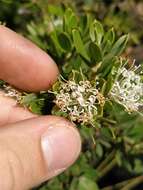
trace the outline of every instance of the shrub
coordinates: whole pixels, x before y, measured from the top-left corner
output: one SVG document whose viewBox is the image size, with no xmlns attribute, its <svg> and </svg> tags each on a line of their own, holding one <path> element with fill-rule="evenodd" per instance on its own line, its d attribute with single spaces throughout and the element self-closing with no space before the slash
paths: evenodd
<svg viewBox="0 0 143 190">
<path fill-rule="evenodd" d="M 51 114 L 63 116 L 76 123 L 77 127 L 80 131 L 83 142 L 83 149 L 79 159 L 70 169 L 63 174 L 53 179 L 37 189 L 41 190 L 60 190 L 64 189 L 73 190 L 94 190 L 99 189 L 106 190 L 115 188 L 124 190 L 133 188 L 143 181 L 142 172 L 143 165 L 142 160 L 143 142 L 142 129 L 143 118 L 141 113 L 143 105 L 143 86 L 142 65 L 136 65 L 136 63 L 126 58 L 123 54 L 125 50 L 129 35 L 117 36 L 113 28 L 106 27 L 90 13 L 83 12 L 80 14 L 74 6 L 69 8 L 66 3 L 59 6 L 44 4 L 39 2 L 34 4 L 31 11 L 35 8 L 40 17 L 35 17 L 27 26 L 27 31 L 25 35 L 53 57 L 59 68 L 61 74 L 58 80 L 49 91 L 44 91 L 37 93 L 20 93 L 3 82 L 1 84 L 7 95 L 16 98 L 19 103 L 27 107 L 33 112 L 41 114 Z M 119 177 L 126 181 L 115 180 L 116 185 L 111 180 L 114 172 Z M 129 180 L 127 176 L 134 177 Z M 119 169 L 124 171 L 123 173 Z M 126 175 L 123 175 L 125 171 Z"/>
</svg>

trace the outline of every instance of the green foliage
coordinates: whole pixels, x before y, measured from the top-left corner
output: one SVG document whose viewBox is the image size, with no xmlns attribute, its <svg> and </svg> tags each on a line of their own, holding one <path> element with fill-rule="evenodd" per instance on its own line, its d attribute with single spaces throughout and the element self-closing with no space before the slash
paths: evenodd
<svg viewBox="0 0 143 190">
<path fill-rule="evenodd" d="M 25 95 L 24 95 L 20 103 L 25 106 L 26 106 L 31 110 L 32 110 L 33 113 L 42 114 L 42 108 L 44 103 L 44 99 L 43 99 L 37 95 L 33 93 Z"/>
<path fill-rule="evenodd" d="M 74 45 L 76 49 L 77 53 L 78 53 L 84 58 L 88 61 L 89 59 L 88 55 L 83 42 L 79 32 L 78 29 L 73 29 L 72 33 L 73 31 L 73 39 Z"/>
<path fill-rule="evenodd" d="M 86 177 L 82 176 L 81 178 L 80 176 L 78 187 L 79 190 L 89 190 L 87 189 L 94 190 L 99 190 L 98 187 L 95 182 L 94 182 L 90 179 L 89 179 Z"/>
</svg>

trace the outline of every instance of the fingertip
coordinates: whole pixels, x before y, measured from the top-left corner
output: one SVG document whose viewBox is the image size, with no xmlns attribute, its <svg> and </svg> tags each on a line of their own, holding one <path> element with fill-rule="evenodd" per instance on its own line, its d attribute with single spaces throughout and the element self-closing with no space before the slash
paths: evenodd
<svg viewBox="0 0 143 190">
<path fill-rule="evenodd" d="M 58 68 L 56 64 L 50 56 L 45 52 L 30 41 L 25 38 L 4 26 L 0 26 L 0 42 L 1 40 L 0 47 L 0 79 L 2 79 L 14 86 L 20 89 L 27 91 L 32 91 L 34 92 L 42 90 L 46 90 L 54 83 L 57 78 L 59 74 Z"/>
<path fill-rule="evenodd" d="M 41 144 L 42 150 L 44 157 L 48 170 L 48 178 L 50 178 L 62 172 L 66 169 L 73 164 L 78 157 L 81 150 L 81 139 L 79 133 L 75 127 L 68 121 L 61 118 L 56 118 L 58 119 L 58 123 L 49 127 L 48 130 L 43 133 L 41 139 Z"/>
<path fill-rule="evenodd" d="M 8 164 L 8 169 L 12 168 L 13 172 L 9 176 L 9 170 L 7 170 L 5 176 L 3 176 L 3 172 L 4 171 L 0 170 L 0 178 L 4 179 L 8 177 L 10 180 L 13 179 L 11 185 L 14 184 L 15 185 L 15 189 L 19 189 L 20 186 L 22 190 L 23 189 L 29 189 L 59 174 L 65 170 L 74 163 L 79 155 L 81 148 L 81 143 L 80 136 L 73 124 L 66 120 L 62 118 L 53 116 L 42 116 L 33 118 L 7 125 L 0 130 L 1 134 L 0 148 L 5 143 L 6 151 L 10 153 L 7 155 L 8 159 L 14 160 L 10 162 L 10 165 L 4 158 L 3 163 Z M 5 185 L 3 189 L 7 188 L 8 184 L 3 184 Z M 2 155 L 4 153 L 1 151 Z M 12 187 L 8 189 L 13 189 Z M 0 187 L 1 189 L 1 182 Z"/>
</svg>

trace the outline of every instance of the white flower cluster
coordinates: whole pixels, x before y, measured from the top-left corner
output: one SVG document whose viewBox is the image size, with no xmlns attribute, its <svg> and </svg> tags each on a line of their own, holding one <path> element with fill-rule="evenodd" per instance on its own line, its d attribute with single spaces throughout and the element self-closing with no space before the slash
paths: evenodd
<svg viewBox="0 0 143 190">
<path fill-rule="evenodd" d="M 128 112 L 138 111 L 141 106 L 142 108 L 143 104 L 143 83 L 140 75 L 136 74 L 137 67 L 134 68 L 134 70 L 129 70 L 124 67 L 119 69 L 118 76 L 116 82 L 115 82 L 111 91 L 110 94 L 114 99 L 116 101 L 120 104 L 124 106 Z"/>
<path fill-rule="evenodd" d="M 19 103 L 22 97 L 22 93 L 9 85 L 5 85 L 7 84 L 3 85 L 4 95 L 4 96 L 14 98 L 17 102 L 18 103 Z"/>
<path fill-rule="evenodd" d="M 61 111 L 65 112 L 69 114 L 69 118 L 73 121 L 82 122 L 82 123 L 91 122 L 96 115 L 97 115 L 98 111 L 97 105 L 103 106 L 105 101 L 104 97 L 103 96 L 98 90 L 97 88 L 90 83 L 90 81 L 86 80 L 85 81 L 81 81 L 78 83 L 74 82 L 76 81 L 71 81 L 61 82 L 61 87 L 60 92 L 57 93 L 55 102 L 57 106 L 61 109 Z"/>
</svg>

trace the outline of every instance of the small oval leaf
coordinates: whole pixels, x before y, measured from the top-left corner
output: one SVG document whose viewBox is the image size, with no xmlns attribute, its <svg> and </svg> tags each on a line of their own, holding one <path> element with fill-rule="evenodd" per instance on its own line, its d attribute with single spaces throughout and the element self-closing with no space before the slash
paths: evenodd
<svg viewBox="0 0 143 190">
<path fill-rule="evenodd" d="M 72 47 L 71 41 L 69 36 L 67 35 L 69 34 L 62 32 L 64 33 L 60 33 L 58 36 L 58 40 L 60 45 L 63 50 L 67 51 L 71 51 Z"/>
<path fill-rule="evenodd" d="M 78 26 L 78 22 L 77 18 L 75 14 L 71 8 L 69 8 L 65 11 L 64 20 L 64 30 L 68 32 L 69 33 L 71 33 L 72 29 L 77 27 Z"/>
<path fill-rule="evenodd" d="M 101 42 L 104 34 L 104 30 L 102 25 L 99 21 L 95 20 L 94 23 L 95 33 L 98 46 L 99 45 L 100 45 Z"/>
<path fill-rule="evenodd" d="M 121 37 L 116 41 L 111 50 L 111 54 L 115 56 L 116 54 L 116 56 L 121 54 L 125 48 L 126 45 L 129 37 L 129 35 L 125 35 Z"/>
<path fill-rule="evenodd" d="M 79 31 L 77 29 L 73 29 L 72 33 L 73 37 L 74 45 L 78 53 L 84 58 L 88 61 L 90 61 L 90 59 L 88 55 L 83 42 Z"/>
<path fill-rule="evenodd" d="M 91 59 L 92 64 L 93 63 L 97 63 L 101 61 L 102 59 L 102 53 L 99 47 L 96 43 L 92 42 L 89 44 L 89 55 Z"/>
<path fill-rule="evenodd" d="M 94 181 L 89 178 L 85 176 L 81 176 L 79 180 L 78 188 L 76 189 L 81 190 L 99 190 L 98 186 L 97 185 Z"/>
<path fill-rule="evenodd" d="M 109 29 L 111 30 L 107 30 L 109 31 L 105 34 L 104 41 L 109 41 L 112 45 L 114 43 L 115 39 L 115 33 L 113 28 Z"/>
</svg>

